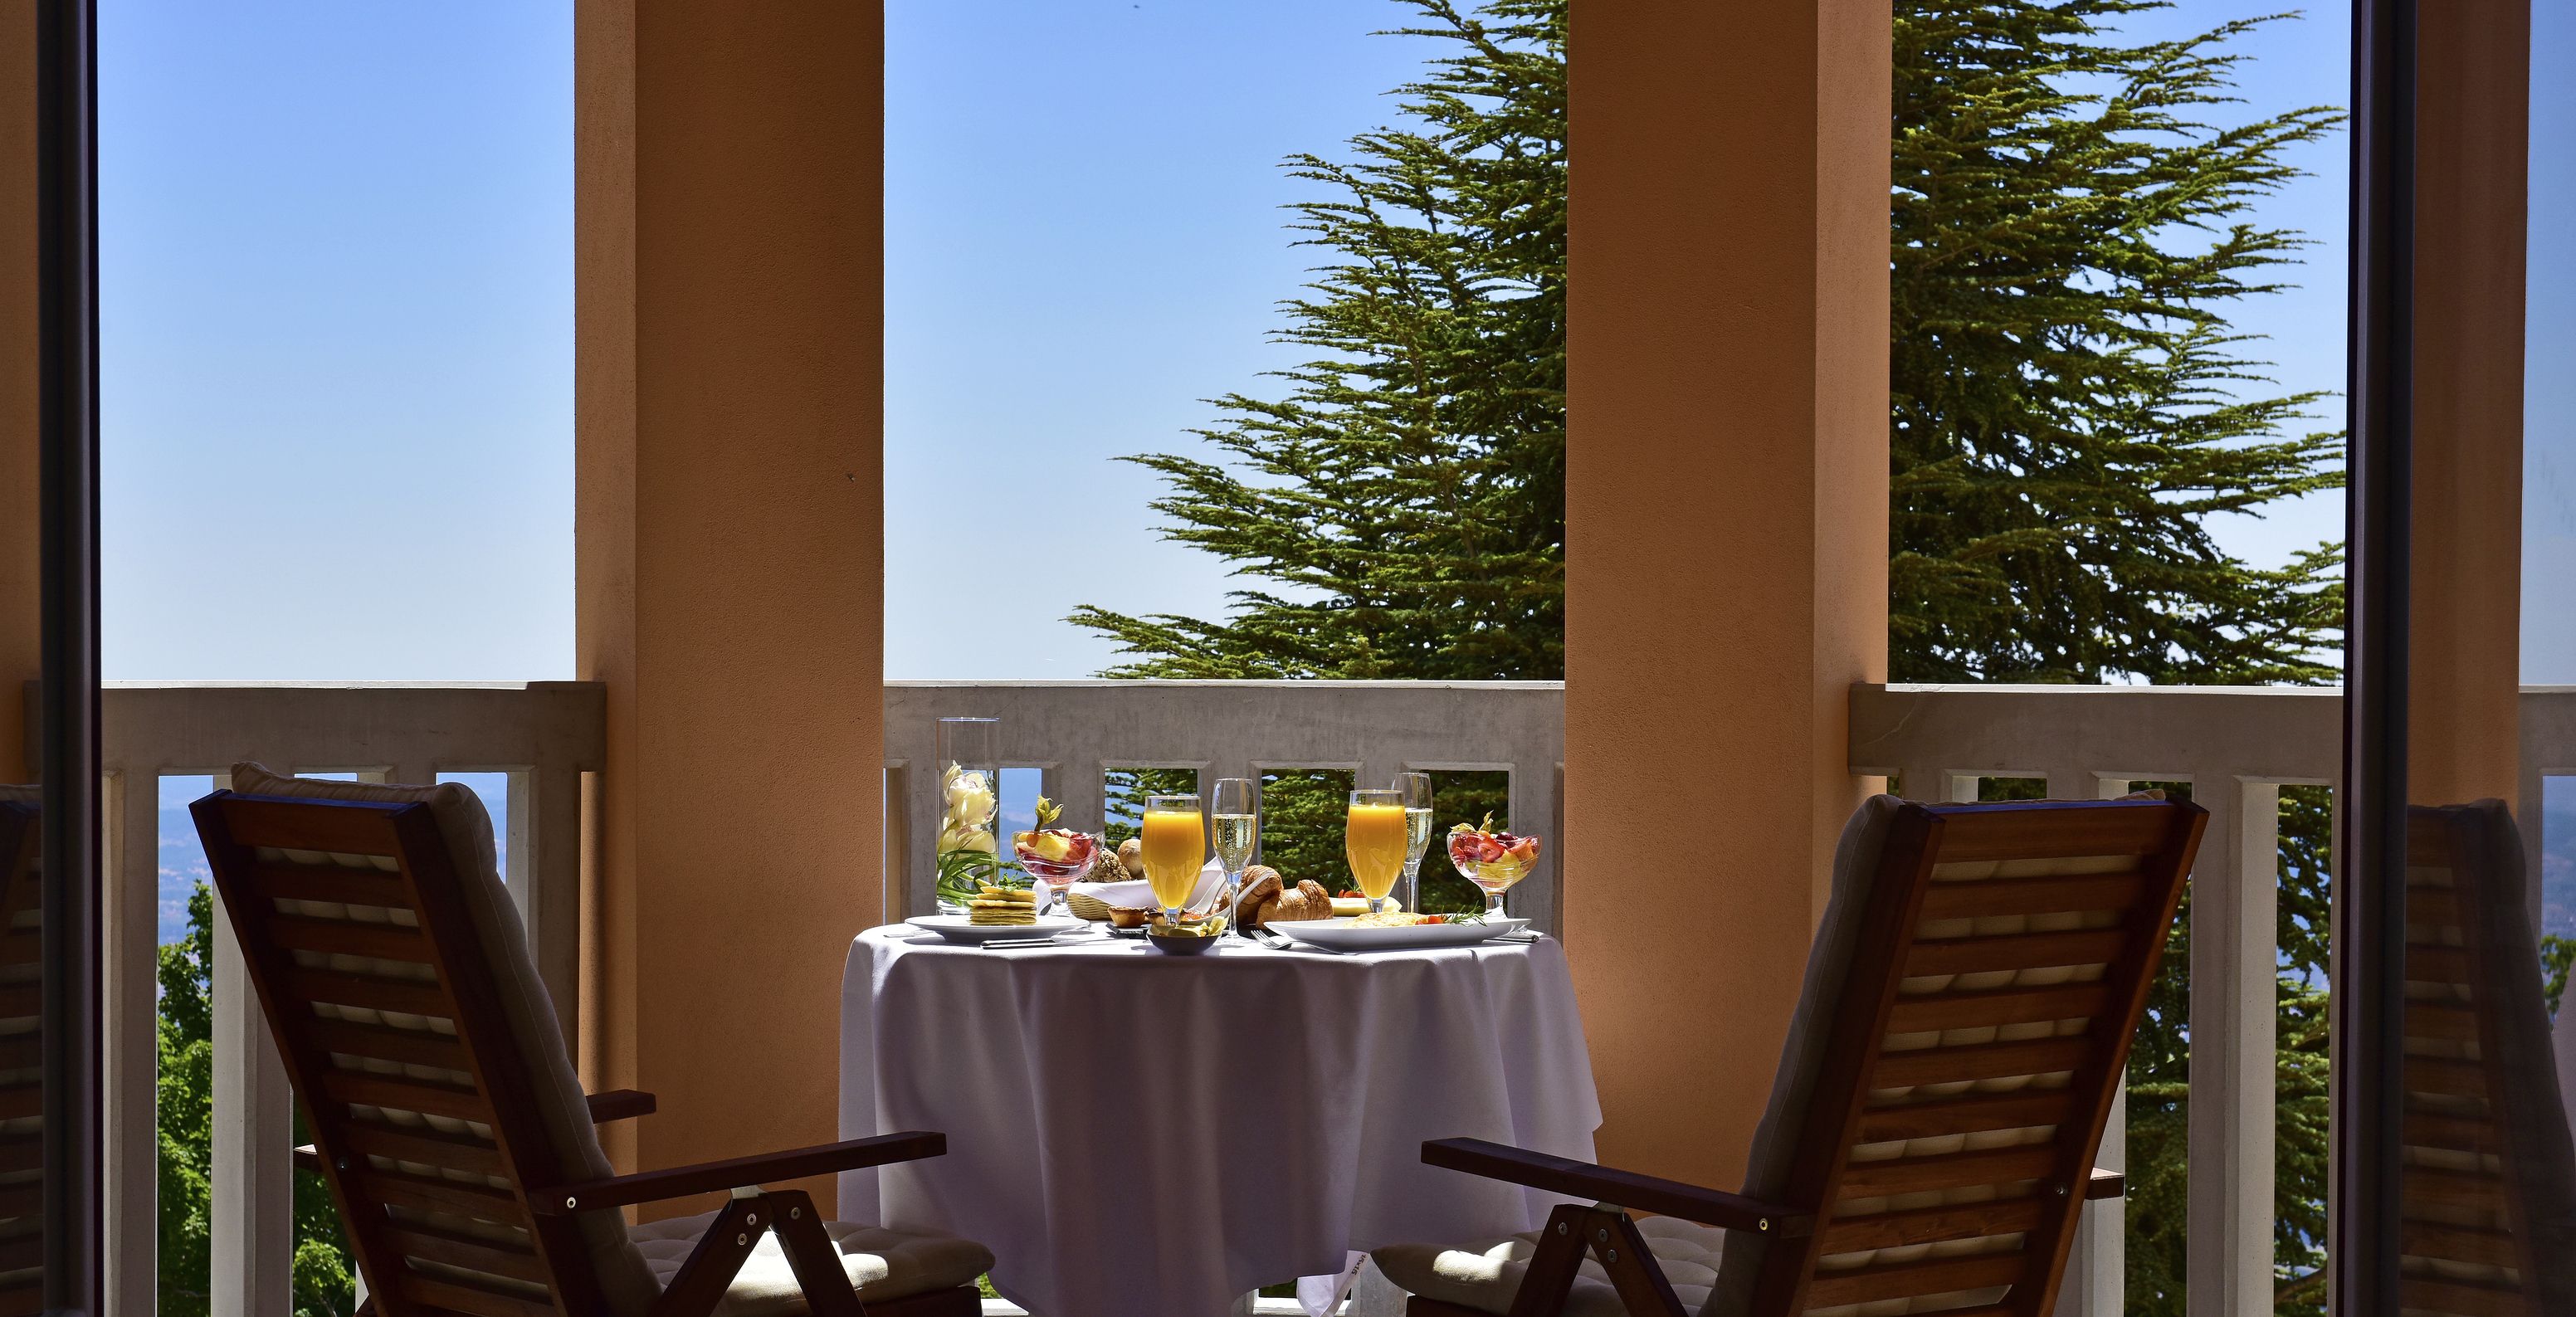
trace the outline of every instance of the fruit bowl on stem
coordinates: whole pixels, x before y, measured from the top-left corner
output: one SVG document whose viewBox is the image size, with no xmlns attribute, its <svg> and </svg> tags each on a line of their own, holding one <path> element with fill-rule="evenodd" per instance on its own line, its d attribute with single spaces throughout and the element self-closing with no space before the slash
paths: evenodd
<svg viewBox="0 0 2576 1317">
<path fill-rule="evenodd" d="M 1070 887 L 1090 874 L 1101 854 L 1101 839 L 1096 835 L 1072 830 L 1047 828 L 1060 814 L 1060 810 L 1044 797 L 1037 798 L 1037 819 L 1041 829 L 1013 833 L 1013 847 L 1017 865 L 1051 893 L 1049 908 L 1065 904 Z"/>
<path fill-rule="evenodd" d="M 1533 871 L 1541 847 L 1537 836 L 1519 836 L 1507 831 L 1494 832 L 1490 814 L 1481 826 L 1456 825 L 1446 840 L 1451 863 L 1461 875 L 1484 892 L 1487 903 L 1485 917 L 1489 919 L 1504 917 L 1504 893 Z"/>
</svg>

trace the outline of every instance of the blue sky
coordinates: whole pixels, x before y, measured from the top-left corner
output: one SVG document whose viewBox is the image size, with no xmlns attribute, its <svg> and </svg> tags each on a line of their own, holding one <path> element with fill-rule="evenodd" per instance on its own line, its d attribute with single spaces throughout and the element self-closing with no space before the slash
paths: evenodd
<svg viewBox="0 0 2576 1317">
<path fill-rule="evenodd" d="M 237 0 L 104 0 L 101 25 L 108 671 L 112 677 L 509 679 L 571 676 L 571 24 L 567 0 Z M 1290 247 L 1279 206 L 1312 193 L 1276 167 L 1289 151 L 1325 151 L 1392 116 L 1385 90 L 1409 75 L 1429 43 L 1368 34 L 1405 17 L 1392 0 L 888 2 L 888 674 L 899 678 L 1082 676 L 1112 660 L 1104 643 L 1057 621 L 1073 604 L 1214 614 L 1228 583 L 1215 563 L 1152 534 L 1153 478 L 1114 456 L 1189 447 L 1216 394 L 1267 389 L 1259 374 L 1296 358 L 1264 340 L 1316 254 Z M 2561 567 L 2576 541 L 2576 404 L 2554 365 L 2576 341 L 2576 286 L 2557 269 L 2535 271 L 2529 679 L 2576 682 L 2576 616 Z M 2240 312 L 2286 389 L 2341 388 L 2345 144 L 2339 136 L 2299 157 L 2312 172 L 2260 216 L 2320 239 L 2294 291 Z M 2243 37 L 2249 114 L 2342 100 L 2348 75 L 2341 5 Z M 997 498 L 973 499 L 994 578 L 976 607 L 999 625 L 958 627 L 957 601 L 905 564 L 957 534 L 955 488 L 1045 488 L 1043 516 Z M 2536 249 L 2573 250 L 2576 78 L 2537 81 Z M 2340 497 L 2220 524 L 2227 545 L 2266 563 L 2340 531 Z M 207 587 L 207 568 L 294 558 L 294 590 L 252 599 Z M 2178 35 L 2269 4 L 2190 0 L 2138 22 L 2141 34 Z M 2576 59 L 2576 18 L 2537 6 L 2543 60 Z"/>
</svg>

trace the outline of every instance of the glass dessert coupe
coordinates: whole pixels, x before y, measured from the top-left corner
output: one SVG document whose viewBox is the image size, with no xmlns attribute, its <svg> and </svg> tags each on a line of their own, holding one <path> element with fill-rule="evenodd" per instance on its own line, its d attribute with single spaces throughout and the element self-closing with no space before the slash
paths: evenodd
<svg viewBox="0 0 2576 1317">
<path fill-rule="evenodd" d="M 1048 909 L 1066 906 L 1066 897 L 1072 884 L 1083 880 L 1096 865 L 1102 848 L 1098 836 L 1067 829 L 1015 833 L 1013 846 L 1017 864 L 1052 894 Z M 1040 910 L 1041 918 L 1048 910 Z"/>
<path fill-rule="evenodd" d="M 1482 829 L 1459 823 L 1447 838 L 1447 849 L 1453 865 L 1460 874 L 1483 891 L 1487 899 L 1486 918 L 1504 917 L 1504 893 L 1532 872 L 1539 854 L 1540 838 L 1490 830 L 1490 815 Z"/>
</svg>

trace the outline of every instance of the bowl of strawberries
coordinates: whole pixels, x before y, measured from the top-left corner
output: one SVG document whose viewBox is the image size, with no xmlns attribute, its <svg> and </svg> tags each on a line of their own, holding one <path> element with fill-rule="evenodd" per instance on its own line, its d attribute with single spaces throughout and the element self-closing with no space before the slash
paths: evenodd
<svg viewBox="0 0 2576 1317">
<path fill-rule="evenodd" d="M 1504 893 L 1533 870 L 1540 852 L 1541 838 L 1494 830 L 1490 813 L 1480 825 L 1457 824 L 1447 838 L 1447 851 L 1455 870 L 1486 893 L 1488 916 L 1502 915 Z"/>
</svg>

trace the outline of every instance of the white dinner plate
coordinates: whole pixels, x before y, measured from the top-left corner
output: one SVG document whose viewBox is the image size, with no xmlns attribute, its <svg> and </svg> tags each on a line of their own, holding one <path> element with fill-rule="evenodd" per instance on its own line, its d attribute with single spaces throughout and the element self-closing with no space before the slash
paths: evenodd
<svg viewBox="0 0 2576 1317">
<path fill-rule="evenodd" d="M 933 932 L 953 943 L 972 945 L 995 939 L 1047 937 L 1087 927 L 1086 922 L 1077 918 L 1061 917 L 1042 917 L 1030 924 L 973 924 L 967 915 L 935 915 L 909 918 L 906 923 L 911 926 Z"/>
<path fill-rule="evenodd" d="M 1267 925 L 1268 930 L 1295 940 L 1337 951 L 1369 951 L 1470 945 L 1526 927 L 1527 919 L 1501 919 L 1478 923 L 1447 923 L 1389 927 L 1353 927 L 1350 917 L 1323 920 L 1274 922 Z"/>
</svg>

